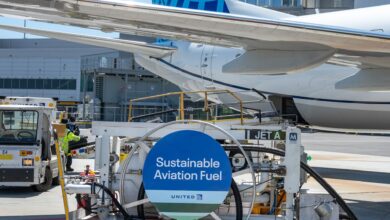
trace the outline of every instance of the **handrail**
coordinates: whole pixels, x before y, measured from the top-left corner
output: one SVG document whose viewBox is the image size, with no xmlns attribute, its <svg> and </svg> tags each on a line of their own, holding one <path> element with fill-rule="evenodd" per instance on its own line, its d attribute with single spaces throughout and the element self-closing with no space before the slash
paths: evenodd
<svg viewBox="0 0 390 220">
<path fill-rule="evenodd" d="M 204 109 L 203 109 L 206 113 L 209 109 L 208 104 L 208 97 L 211 92 L 211 94 L 220 93 L 227 93 L 237 100 L 240 106 L 240 120 L 241 126 L 244 122 L 243 105 L 243 100 L 231 91 L 229 90 L 200 90 L 198 91 L 189 91 L 171 92 L 163 94 L 156 95 L 132 99 L 129 101 L 129 105 L 128 122 L 130 122 L 133 118 L 132 114 L 133 108 L 133 103 L 135 102 L 152 99 L 176 95 L 179 95 L 179 116 L 180 120 L 184 120 L 185 116 L 184 95 L 187 94 L 204 93 Z"/>
</svg>

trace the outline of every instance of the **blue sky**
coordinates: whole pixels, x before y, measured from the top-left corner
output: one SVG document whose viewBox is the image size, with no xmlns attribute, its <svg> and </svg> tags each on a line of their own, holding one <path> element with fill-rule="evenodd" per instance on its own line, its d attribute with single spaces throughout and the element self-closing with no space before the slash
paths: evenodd
<svg viewBox="0 0 390 220">
<path fill-rule="evenodd" d="M 117 33 L 106 33 L 96 30 L 74 27 L 46 23 L 40 22 L 30 21 L 26 20 L 26 27 L 31 28 L 41 29 L 48 30 L 71 33 L 87 35 L 96 36 L 118 38 L 119 34 Z M 13 32 L 0 29 L 0 39 L 15 39 L 15 38 L 19 39 L 24 37 L 24 33 Z M 24 20 L 10 18 L 0 17 L 0 24 L 6 25 L 19 26 L 24 26 Z M 41 38 L 43 37 L 26 34 L 26 38 Z"/>
</svg>

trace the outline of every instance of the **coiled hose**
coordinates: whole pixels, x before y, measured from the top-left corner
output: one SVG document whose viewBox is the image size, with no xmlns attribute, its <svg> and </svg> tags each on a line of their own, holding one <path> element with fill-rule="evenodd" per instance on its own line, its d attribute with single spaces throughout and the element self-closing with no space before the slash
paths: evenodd
<svg viewBox="0 0 390 220">
<path fill-rule="evenodd" d="M 315 171 L 311 168 L 305 163 L 301 161 L 300 163 L 300 167 L 305 171 L 311 175 L 326 191 L 334 198 L 341 208 L 345 211 L 348 216 L 350 220 L 356 220 L 358 219 L 351 209 L 349 207 L 338 193 Z M 256 151 L 264 153 L 270 153 L 279 156 L 285 156 L 285 152 L 280 150 L 270 148 L 260 147 L 253 147 L 243 146 L 244 150 L 247 151 Z M 226 151 L 227 150 L 233 150 L 237 148 L 233 146 L 225 146 Z"/>
<path fill-rule="evenodd" d="M 124 217 L 124 219 L 134 219 L 134 217 L 130 216 L 118 201 L 115 197 L 115 196 L 111 191 L 110 189 L 109 189 L 105 186 L 99 183 L 86 183 L 87 185 L 91 185 L 92 188 L 94 185 L 100 188 L 111 197 L 112 200 L 116 207 L 117 207 Z"/>
</svg>

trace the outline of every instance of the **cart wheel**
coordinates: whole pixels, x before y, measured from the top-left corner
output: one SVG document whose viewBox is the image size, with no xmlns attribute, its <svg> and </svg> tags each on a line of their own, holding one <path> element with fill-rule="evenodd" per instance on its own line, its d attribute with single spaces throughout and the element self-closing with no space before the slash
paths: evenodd
<svg viewBox="0 0 390 220">
<path fill-rule="evenodd" d="M 46 167 L 44 181 L 43 183 L 36 185 L 33 186 L 33 189 L 38 192 L 44 192 L 50 189 L 51 186 L 53 181 L 51 169 L 48 167 Z"/>
<path fill-rule="evenodd" d="M 52 183 L 52 184 L 56 186 L 59 185 L 60 185 L 60 176 L 58 173 L 57 177 L 53 178 Z"/>
</svg>

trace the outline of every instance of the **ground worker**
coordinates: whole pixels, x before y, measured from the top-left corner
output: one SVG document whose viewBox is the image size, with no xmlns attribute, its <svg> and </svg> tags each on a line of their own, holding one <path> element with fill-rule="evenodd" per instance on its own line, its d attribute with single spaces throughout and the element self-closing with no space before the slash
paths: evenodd
<svg viewBox="0 0 390 220">
<path fill-rule="evenodd" d="M 72 157 L 71 150 L 69 147 L 69 142 L 71 141 L 78 142 L 80 139 L 80 137 L 76 135 L 71 131 L 68 129 L 66 129 L 66 133 L 62 140 L 62 148 L 64 152 L 67 157 L 66 164 L 66 171 L 69 172 L 73 171 L 75 170 L 71 168 L 72 162 Z M 66 119 L 62 119 L 61 122 L 63 124 L 67 124 L 68 122 L 68 120 Z"/>
<path fill-rule="evenodd" d="M 80 135 L 80 131 L 78 126 L 77 125 L 75 121 L 75 117 L 71 116 L 70 116 L 67 124 L 67 128 L 71 131 L 76 135 L 78 136 Z"/>
</svg>

